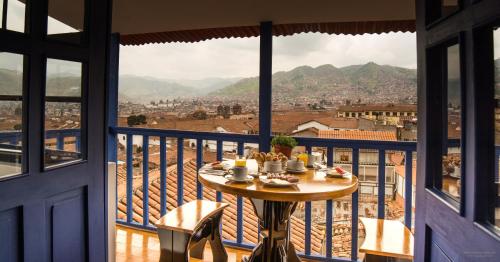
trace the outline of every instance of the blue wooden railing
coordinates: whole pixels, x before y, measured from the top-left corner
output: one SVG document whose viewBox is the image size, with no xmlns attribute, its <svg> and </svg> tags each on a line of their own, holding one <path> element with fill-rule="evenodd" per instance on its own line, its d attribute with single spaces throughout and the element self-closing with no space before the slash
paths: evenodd
<svg viewBox="0 0 500 262">
<path fill-rule="evenodd" d="M 45 136 L 46 139 L 56 139 L 56 148 L 59 150 L 64 150 L 64 139 L 68 137 L 75 137 L 75 143 L 76 151 L 80 151 L 81 141 L 80 129 L 60 129 L 58 130 L 50 130 L 46 131 Z M 22 132 L 18 131 L 13 131 L 9 132 L 0 132 L 0 143 L 6 143 L 16 145 L 21 141 L 22 137 Z"/>
<path fill-rule="evenodd" d="M 154 230 L 154 226 L 149 224 L 148 195 L 149 188 L 148 177 L 148 162 L 149 156 L 147 146 L 142 146 L 143 168 L 143 224 L 133 222 L 133 196 L 132 180 L 133 136 L 142 136 L 143 145 L 148 145 L 150 137 L 158 137 L 160 142 L 160 188 L 161 214 L 166 214 L 166 186 L 166 157 L 167 153 L 166 142 L 167 138 L 177 138 L 177 204 L 182 205 L 184 195 L 183 188 L 183 144 L 186 139 L 196 139 L 196 147 L 197 169 L 201 168 L 203 164 L 203 140 L 216 141 L 217 159 L 221 160 L 223 155 L 223 142 L 236 142 L 238 154 L 243 154 L 245 143 L 258 143 L 260 138 L 256 135 L 251 135 L 171 130 L 121 127 L 113 127 L 110 132 L 115 135 L 125 135 L 127 139 L 126 161 L 127 169 L 126 181 L 127 179 L 126 191 L 127 211 L 126 220 L 119 220 L 118 223 L 139 228 Z M 416 149 L 416 142 L 369 141 L 311 138 L 296 138 L 300 146 L 305 146 L 308 151 L 313 147 L 327 148 L 327 165 L 332 166 L 334 162 L 334 148 L 351 148 L 353 153 L 352 164 L 352 172 L 357 175 L 359 168 L 359 149 L 376 149 L 379 153 L 379 163 L 386 163 L 386 151 L 402 151 L 406 153 L 405 186 L 405 225 L 411 228 L 412 198 L 412 154 Z M 333 227 L 333 200 L 326 201 L 326 239 L 325 243 L 326 251 L 325 256 L 319 256 L 311 251 L 312 202 L 305 202 L 305 251 L 302 257 L 331 261 L 356 261 L 358 256 L 358 192 L 353 192 L 352 197 L 352 238 L 351 260 L 333 257 L 332 251 Z M 237 225 L 236 240 L 224 240 L 225 244 L 245 248 L 252 248 L 251 244 L 243 242 L 243 201 L 242 197 L 237 197 L 236 205 L 237 209 Z M 379 170 L 378 218 L 385 218 L 385 164 L 381 164 Z M 198 181 L 195 193 L 200 200 L 203 195 L 203 187 Z M 222 194 L 217 191 L 216 196 L 217 201 L 222 201 Z"/>
<path fill-rule="evenodd" d="M 132 199 L 133 189 L 132 185 L 133 171 L 132 161 L 133 155 L 133 136 L 142 136 L 143 145 L 149 144 L 149 137 L 160 137 L 160 199 L 161 203 L 160 211 L 163 216 L 167 211 L 167 181 L 166 177 L 167 157 L 167 138 L 177 138 L 177 144 L 177 164 L 177 193 L 178 205 L 182 204 L 184 195 L 183 188 L 183 145 L 185 139 L 196 139 L 196 149 L 197 169 L 201 168 L 203 164 L 203 140 L 209 140 L 216 141 L 217 159 L 222 159 L 223 153 L 223 142 L 237 142 L 237 154 L 243 154 L 245 143 L 259 143 L 259 137 L 255 135 L 169 130 L 139 128 L 113 127 L 109 132 L 116 137 L 119 133 L 127 136 L 126 162 L 127 172 L 126 176 L 127 214 L 126 220 L 117 220 L 121 224 L 151 230 L 155 230 L 154 226 L 150 225 L 146 218 L 141 225 L 133 221 L 133 203 Z M 358 174 L 359 166 L 359 153 L 361 149 L 371 149 L 378 150 L 378 218 L 385 218 L 385 164 L 379 163 L 386 163 L 386 151 L 405 151 L 404 222 L 409 229 L 412 225 L 412 154 L 416 149 L 416 142 L 376 141 L 311 138 L 298 137 L 297 140 L 300 146 L 305 146 L 308 151 L 313 147 L 327 148 L 327 165 L 331 167 L 334 163 L 334 148 L 350 148 L 352 152 L 352 174 Z M 356 261 L 358 256 L 358 208 L 359 196 L 357 191 L 352 194 L 352 226 L 351 259 L 335 258 L 332 253 L 333 227 L 333 200 L 326 200 L 326 227 L 325 256 L 320 256 L 311 253 L 312 202 L 305 202 L 305 251 L 303 257 L 329 261 Z M 142 154 L 143 158 L 143 217 L 149 218 L 149 189 L 148 166 L 149 150 L 148 146 L 143 146 Z M 225 244 L 245 248 L 252 248 L 252 244 L 243 242 L 243 201 L 242 197 L 237 197 L 237 235 L 235 241 L 225 240 Z M 55 138 L 57 149 L 64 150 L 64 137 L 75 137 L 76 149 L 80 148 L 80 131 L 73 129 L 46 131 L 46 138 Z M 2 132 L 0 136 L 0 143 L 17 144 L 21 138 L 21 132 Z M 500 155 L 500 147 L 496 148 L 496 182 L 498 183 L 498 170 Z M 203 186 L 197 181 L 196 194 L 199 200 L 203 195 Z M 222 201 L 222 194 L 217 192 L 216 197 L 217 201 Z M 458 146 L 453 143 L 448 146 Z"/>
</svg>

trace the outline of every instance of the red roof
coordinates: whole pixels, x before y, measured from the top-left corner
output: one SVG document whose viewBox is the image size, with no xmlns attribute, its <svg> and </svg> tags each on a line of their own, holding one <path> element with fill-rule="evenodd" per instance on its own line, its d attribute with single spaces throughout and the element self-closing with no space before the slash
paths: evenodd
<svg viewBox="0 0 500 262">
<path fill-rule="evenodd" d="M 394 132 L 384 131 L 376 131 L 354 130 L 320 130 L 318 134 L 319 139 L 320 138 L 342 139 L 361 140 L 365 140 L 386 141 L 397 141 L 396 135 Z"/>
<path fill-rule="evenodd" d="M 347 34 L 351 35 L 380 33 L 397 32 L 415 32 L 416 25 L 414 20 L 399 20 L 395 21 L 370 21 L 348 22 L 318 23 L 273 24 L 273 36 L 289 36 L 298 33 L 314 32 L 332 34 Z M 197 42 L 211 39 L 226 38 L 256 37 L 260 35 L 260 26 L 241 26 L 235 27 L 214 28 L 190 30 L 161 32 L 121 35 L 120 40 L 121 44 L 126 45 L 139 45 L 155 43 L 188 42 Z"/>
</svg>

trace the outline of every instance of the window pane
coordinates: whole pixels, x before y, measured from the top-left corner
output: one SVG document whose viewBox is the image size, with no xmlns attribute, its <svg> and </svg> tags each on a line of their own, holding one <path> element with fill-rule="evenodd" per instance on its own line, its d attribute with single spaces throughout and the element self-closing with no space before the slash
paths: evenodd
<svg viewBox="0 0 500 262">
<path fill-rule="evenodd" d="M 172 43 L 137 46 L 122 46 L 120 51 L 119 112 L 119 125 L 140 127 L 225 133 L 254 134 L 258 133 L 259 87 L 258 72 L 259 64 L 259 37 L 235 39 L 216 39 L 193 43 Z M 228 143 L 224 143 L 224 158 L 229 158 L 232 151 L 237 149 Z M 213 150 L 214 143 L 208 142 L 208 146 Z M 185 152 L 186 159 L 192 152 Z"/>
<path fill-rule="evenodd" d="M 460 58 L 459 45 L 457 44 L 447 48 L 447 77 L 446 118 L 447 134 L 445 134 L 445 142 L 446 148 L 444 148 L 443 153 L 442 169 L 443 173 L 442 190 L 447 194 L 458 200 L 460 198 L 461 176 L 461 149 L 460 145 L 461 133 L 461 94 L 460 71 Z"/>
<path fill-rule="evenodd" d="M 81 159 L 80 140 L 81 116 L 81 104 L 79 103 L 46 102 L 45 111 L 45 127 L 46 131 L 45 142 L 45 166 L 48 167 L 65 163 Z"/>
<path fill-rule="evenodd" d="M 53 59 L 48 59 L 47 64 L 47 77 L 46 96 L 62 96 L 81 97 L 81 84 L 82 64 L 78 62 L 69 61 Z"/>
<path fill-rule="evenodd" d="M 0 102 L 0 179 L 13 175 L 22 173 L 22 112 L 22 109 L 23 69 L 23 55 L 0 52 L 0 96 L 3 98 Z"/>
<path fill-rule="evenodd" d="M 80 43 L 81 39 L 81 34 L 84 30 L 84 10 L 85 0 L 49 0 L 49 14 L 47 24 L 47 30 L 48 38 L 75 43 Z"/>
<path fill-rule="evenodd" d="M 3 17 L 3 12 L 4 0 L 0 0 L 0 28 L 3 28 L 3 23 L 2 25 Z"/>
<path fill-rule="evenodd" d="M 496 165 L 496 169 L 497 171 L 495 175 L 496 192 L 497 198 L 494 215 L 494 221 L 492 221 L 498 230 L 500 230 L 500 178 L 499 171 L 500 141 L 500 28 L 493 31 L 494 47 L 495 81 L 495 99 L 496 103 L 495 114 L 495 137 Z"/>
<path fill-rule="evenodd" d="M 45 115 L 45 150 L 44 161 L 46 167 L 50 167 L 81 159 L 80 140 L 81 142 L 81 101 L 79 101 L 81 94 L 82 70 L 82 63 L 52 59 L 47 59 L 46 94 Z"/>
<path fill-rule="evenodd" d="M 445 17 L 455 12 L 459 9 L 459 1 L 457 0 L 442 0 L 442 17 Z"/>
<path fill-rule="evenodd" d="M 25 26 L 25 4 L 20 1 L 14 0 L 8 0 L 7 15 L 7 29 L 13 31 L 24 32 Z"/>
<path fill-rule="evenodd" d="M 0 89 L 1 95 L 18 96 L 22 96 L 23 76 L 23 56 L 18 54 L 8 53 L 4 52 L 0 52 Z"/>
</svg>

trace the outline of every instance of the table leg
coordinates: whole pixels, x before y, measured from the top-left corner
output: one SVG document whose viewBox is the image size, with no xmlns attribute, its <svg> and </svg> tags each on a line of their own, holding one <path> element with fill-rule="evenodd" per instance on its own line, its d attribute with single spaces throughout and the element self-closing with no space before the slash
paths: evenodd
<svg viewBox="0 0 500 262">
<path fill-rule="evenodd" d="M 290 218 L 297 205 L 297 202 L 285 202 L 271 201 L 256 199 L 250 199 L 255 213 L 259 219 L 259 226 L 261 234 L 261 240 L 253 250 L 251 256 L 243 258 L 242 262 L 274 262 L 283 261 L 297 262 L 301 261 L 297 255 L 293 244 L 290 240 Z"/>
</svg>

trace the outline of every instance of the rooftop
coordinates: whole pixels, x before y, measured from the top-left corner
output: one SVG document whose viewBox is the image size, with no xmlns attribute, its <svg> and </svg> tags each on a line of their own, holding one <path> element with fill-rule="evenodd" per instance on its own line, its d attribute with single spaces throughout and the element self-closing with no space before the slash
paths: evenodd
<svg viewBox="0 0 500 262">
<path fill-rule="evenodd" d="M 387 131 L 375 131 L 353 130 L 320 130 L 318 133 L 318 137 L 321 138 L 342 139 L 361 140 L 367 140 L 388 141 L 397 141 L 396 133 Z"/>
</svg>

